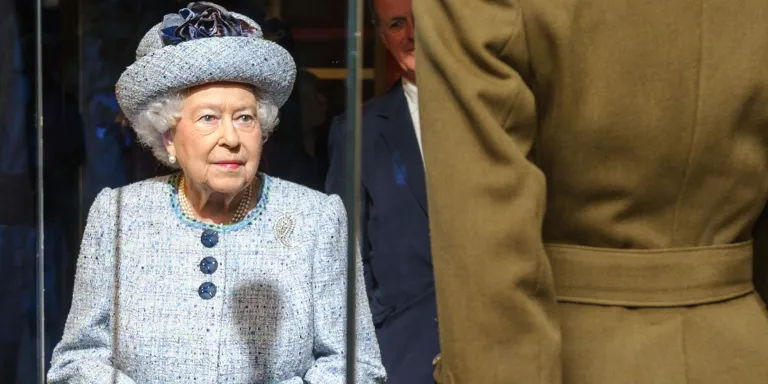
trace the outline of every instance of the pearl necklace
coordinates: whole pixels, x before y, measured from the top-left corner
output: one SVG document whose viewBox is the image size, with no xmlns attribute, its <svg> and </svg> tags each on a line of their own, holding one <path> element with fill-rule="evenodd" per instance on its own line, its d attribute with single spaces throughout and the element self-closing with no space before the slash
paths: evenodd
<svg viewBox="0 0 768 384">
<path fill-rule="evenodd" d="M 252 199 L 253 183 L 250 183 L 246 188 L 244 194 L 241 198 L 235 213 L 229 223 L 231 225 L 244 219 L 248 214 Z M 182 174 L 178 187 L 178 194 L 180 206 L 184 214 L 192 218 L 195 218 L 195 213 L 185 193 L 185 178 Z"/>
</svg>

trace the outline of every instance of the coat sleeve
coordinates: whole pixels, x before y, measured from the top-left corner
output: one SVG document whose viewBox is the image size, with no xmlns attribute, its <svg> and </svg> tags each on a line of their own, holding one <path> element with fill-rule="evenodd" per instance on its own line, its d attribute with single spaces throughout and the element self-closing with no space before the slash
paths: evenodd
<svg viewBox="0 0 768 384">
<path fill-rule="evenodd" d="M 551 384 L 560 382 L 560 335 L 551 269 L 543 248 L 541 232 L 546 198 L 545 176 L 529 159 L 537 133 L 536 103 L 528 71 L 530 65 L 522 11 L 516 0 L 414 0 L 416 25 L 417 67 L 421 124 L 426 167 L 428 198 L 442 356 L 435 375 L 440 383 L 522 383 Z"/>
<path fill-rule="evenodd" d="M 112 299 L 114 294 L 115 258 L 115 250 L 117 227 L 117 190 L 104 189 L 97 197 L 90 210 L 78 260 L 72 305 L 66 324 L 63 337 L 54 350 L 48 377 L 48 384 L 68 383 L 111 384 L 135 384 L 135 382 L 114 366 L 112 343 L 114 333 L 111 319 Z"/>
<path fill-rule="evenodd" d="M 313 266 L 313 296 L 315 333 L 314 350 L 316 362 L 303 377 L 308 384 L 345 384 L 346 360 L 346 341 L 347 253 L 347 227 L 346 212 L 339 196 L 330 196 L 323 203 L 318 232 L 318 240 L 315 250 Z M 362 278 L 362 266 L 358 256 L 356 296 L 356 383 L 363 384 L 385 383 L 386 376 L 381 357 Z"/>
</svg>

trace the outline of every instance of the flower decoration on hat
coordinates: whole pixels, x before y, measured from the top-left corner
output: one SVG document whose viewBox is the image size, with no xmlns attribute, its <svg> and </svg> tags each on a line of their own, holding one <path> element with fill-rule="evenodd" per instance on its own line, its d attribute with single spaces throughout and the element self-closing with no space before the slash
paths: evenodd
<svg viewBox="0 0 768 384">
<path fill-rule="evenodd" d="M 233 36 L 249 37 L 258 34 L 258 28 L 234 16 L 224 8 L 210 2 L 195 2 L 182 9 L 176 14 L 169 14 L 165 16 L 159 31 L 163 42 L 166 46 L 179 44 L 183 42 L 203 38 Z"/>
</svg>

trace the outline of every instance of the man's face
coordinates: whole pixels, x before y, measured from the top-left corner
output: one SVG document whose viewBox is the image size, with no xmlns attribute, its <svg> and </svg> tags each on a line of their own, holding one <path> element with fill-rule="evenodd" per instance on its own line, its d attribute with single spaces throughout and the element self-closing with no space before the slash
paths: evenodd
<svg viewBox="0 0 768 384">
<path fill-rule="evenodd" d="M 403 76 L 410 81 L 415 83 L 415 46 L 414 33 L 415 27 L 412 8 L 412 0 L 374 0 L 374 4 L 378 15 L 378 26 L 380 36 L 385 46 L 394 57 L 403 72 Z"/>
</svg>

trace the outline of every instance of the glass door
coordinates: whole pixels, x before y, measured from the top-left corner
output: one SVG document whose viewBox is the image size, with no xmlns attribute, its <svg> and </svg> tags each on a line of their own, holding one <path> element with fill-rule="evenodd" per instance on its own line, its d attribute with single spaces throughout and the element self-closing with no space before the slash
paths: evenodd
<svg viewBox="0 0 768 384">
<path fill-rule="evenodd" d="M 178 172 L 144 146 L 117 102 L 115 86 L 122 72 L 136 60 L 136 50 L 144 34 L 167 15 L 188 6 L 188 0 L 7 0 L 0 27 L 0 107 L 4 121 L 0 136 L 0 198 L 0 256 L 7 270 L 6 293 L 0 303 L 3 310 L 0 332 L 0 378 L 9 383 L 43 382 L 50 367 L 54 347 L 61 342 L 66 322 L 77 294 L 75 280 L 89 213 L 99 193 L 106 188 L 113 190 L 142 181 Z M 280 122 L 263 147 L 258 169 L 267 175 L 324 193 L 329 164 L 328 139 L 332 119 L 344 114 L 351 122 L 345 132 L 346 153 L 345 184 L 342 195 L 350 226 L 349 239 L 358 240 L 358 212 L 361 103 L 385 91 L 398 78 L 390 57 L 386 54 L 368 18 L 363 0 L 223 0 L 216 2 L 227 9 L 247 16 L 259 24 L 265 37 L 288 51 L 297 65 L 296 82 L 285 104 L 279 110 Z M 354 287 L 363 281 L 348 281 L 347 303 L 354 303 Z M 355 260 L 355 241 L 344 257 Z M 354 321 L 346 334 L 355 335 Z M 129 354 L 139 352 L 111 350 L 115 353 Z M 350 314 L 356 307 L 347 305 Z"/>
</svg>

